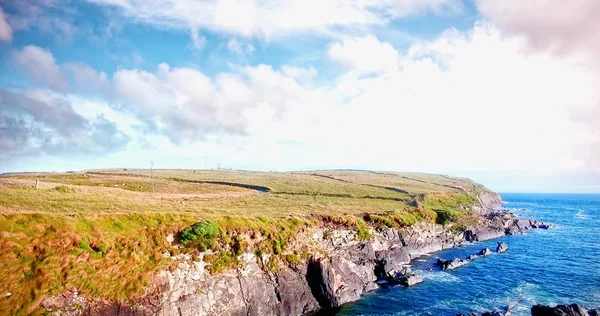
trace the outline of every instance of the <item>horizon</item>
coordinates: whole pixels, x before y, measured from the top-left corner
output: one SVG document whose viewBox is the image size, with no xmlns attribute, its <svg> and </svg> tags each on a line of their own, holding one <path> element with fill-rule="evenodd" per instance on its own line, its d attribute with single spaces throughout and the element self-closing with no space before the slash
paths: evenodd
<svg viewBox="0 0 600 316">
<path fill-rule="evenodd" d="M 497 192 L 600 194 L 600 32 L 600 6 L 592 2 L 532 1 L 528 7 L 515 0 L 301 1 L 216 1 L 60 0 L 0 1 L 0 173 L 100 169 L 122 166 L 149 167 L 151 159 L 161 168 L 203 169 L 207 167 L 254 171 L 270 171 L 352 169 L 432 173 L 469 178 Z"/>
</svg>

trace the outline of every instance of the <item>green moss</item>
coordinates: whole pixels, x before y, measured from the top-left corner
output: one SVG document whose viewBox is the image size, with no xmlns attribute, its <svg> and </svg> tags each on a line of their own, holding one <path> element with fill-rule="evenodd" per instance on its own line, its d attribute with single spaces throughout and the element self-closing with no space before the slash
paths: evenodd
<svg viewBox="0 0 600 316">
<path fill-rule="evenodd" d="M 217 235 L 219 234 L 219 227 L 216 223 L 209 221 L 202 221 L 184 229 L 180 233 L 179 238 L 181 242 L 186 245 L 194 241 L 194 245 L 198 246 L 202 251 L 207 249 L 214 248 Z"/>
<path fill-rule="evenodd" d="M 283 255 L 284 260 L 290 264 L 297 265 L 301 263 L 301 261 L 300 257 L 296 254 L 288 254 L 284 256 Z"/>
<path fill-rule="evenodd" d="M 368 227 L 363 219 L 357 219 L 356 222 L 357 233 L 357 237 L 361 240 L 369 240 L 372 236 L 372 235 L 369 230 Z"/>
<path fill-rule="evenodd" d="M 215 255 L 205 255 L 204 260 L 210 264 L 206 267 L 209 272 L 214 273 L 218 273 L 236 267 L 239 263 L 236 255 L 229 251 L 221 250 Z"/>
</svg>

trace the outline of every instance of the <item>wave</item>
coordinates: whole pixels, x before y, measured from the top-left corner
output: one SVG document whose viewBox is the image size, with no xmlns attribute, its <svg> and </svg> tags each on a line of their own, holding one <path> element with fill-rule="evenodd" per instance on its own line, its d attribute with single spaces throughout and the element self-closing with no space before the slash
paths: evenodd
<svg viewBox="0 0 600 316">
<path fill-rule="evenodd" d="M 460 278 L 456 276 L 446 272 L 440 271 L 421 271 L 420 273 L 423 275 L 424 279 L 429 280 L 436 281 L 434 282 L 455 283 L 460 282 Z"/>
<path fill-rule="evenodd" d="M 585 220 L 586 219 L 588 219 L 587 215 L 583 210 L 579 210 L 575 215 L 577 218 Z"/>
<path fill-rule="evenodd" d="M 536 304 L 540 296 L 540 286 L 532 283 L 524 282 L 520 282 L 516 287 L 504 293 L 503 295 L 482 300 L 479 304 L 476 304 L 476 309 L 482 312 L 496 309 L 505 310 L 510 310 L 512 315 L 529 315 L 531 306 Z"/>
</svg>

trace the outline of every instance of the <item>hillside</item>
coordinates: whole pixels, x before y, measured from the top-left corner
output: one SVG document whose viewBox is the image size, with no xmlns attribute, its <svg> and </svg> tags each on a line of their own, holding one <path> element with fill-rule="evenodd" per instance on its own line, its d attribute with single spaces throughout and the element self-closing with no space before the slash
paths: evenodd
<svg viewBox="0 0 600 316">
<path fill-rule="evenodd" d="M 69 173 L 43 173 L 7 174 L 0 176 L 0 262 L 4 270 L 0 285 L 0 293 L 7 293 L 0 303 L 0 310 L 25 313 L 44 313 L 39 303 L 43 298 L 58 294 L 67 289 L 76 288 L 80 293 L 114 301 L 124 301 L 145 293 L 157 271 L 172 269 L 175 263 L 163 253 L 174 255 L 209 250 L 214 254 L 205 258 L 210 264 L 207 269 L 214 274 L 237 266 L 239 254 L 250 251 L 272 255 L 279 259 L 270 261 L 269 269 L 308 257 L 312 249 L 294 249 L 289 246 L 300 232 L 309 227 L 335 225 L 357 230 L 359 238 L 368 239 L 375 228 L 404 227 L 420 222 L 437 223 L 458 231 L 477 224 L 476 212 L 484 209 L 480 197 L 493 195 L 486 188 L 467 179 L 428 174 L 335 170 L 300 172 L 256 172 L 217 170 L 154 170 L 154 194 L 149 170 L 128 170 L 120 169 Z M 35 188 L 36 179 L 40 180 L 39 187 Z M 246 236 L 252 236 L 253 241 L 245 240 Z"/>
</svg>

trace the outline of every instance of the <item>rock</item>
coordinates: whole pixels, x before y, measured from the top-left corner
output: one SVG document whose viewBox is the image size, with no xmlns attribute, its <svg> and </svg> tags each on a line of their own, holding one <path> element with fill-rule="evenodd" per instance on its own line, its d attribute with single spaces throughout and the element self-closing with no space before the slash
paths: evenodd
<svg viewBox="0 0 600 316">
<path fill-rule="evenodd" d="M 600 315 L 600 311 L 599 313 L 598 310 L 594 309 L 590 310 L 588 310 L 588 312 L 589 316 L 598 316 Z"/>
<path fill-rule="evenodd" d="M 375 273 L 379 279 L 385 279 L 394 276 L 398 272 L 402 270 L 404 265 L 410 263 L 410 255 L 407 248 L 401 247 L 395 247 L 385 251 L 379 251 L 375 253 L 376 261 Z"/>
<path fill-rule="evenodd" d="M 479 258 L 480 256 L 476 254 L 471 254 L 473 255 L 470 255 L 465 259 L 469 261 Z"/>
<path fill-rule="evenodd" d="M 476 259 L 481 257 L 490 255 L 492 253 L 490 249 L 489 248 L 485 248 L 481 250 L 476 254 L 469 255 L 466 259 L 469 261 Z"/>
<path fill-rule="evenodd" d="M 478 241 L 478 236 L 471 230 L 465 230 L 464 235 L 465 240 L 468 241 Z"/>
<path fill-rule="evenodd" d="M 545 224 L 543 223 L 539 225 L 538 228 L 543 229 L 549 229 L 553 227 L 553 225 L 549 224 Z"/>
<path fill-rule="evenodd" d="M 581 306 L 577 304 L 565 305 L 558 305 L 554 307 L 551 307 L 538 304 L 531 308 L 531 315 L 534 316 L 586 316 L 590 315 L 586 309 Z"/>
<path fill-rule="evenodd" d="M 498 242 L 498 244 L 496 250 L 497 253 L 502 253 L 508 250 L 508 245 L 507 247 L 506 243 L 502 242 Z"/>
<path fill-rule="evenodd" d="M 438 259 L 437 264 L 443 270 L 452 270 L 464 265 L 468 264 L 469 262 L 468 260 L 464 260 L 456 258 L 454 259 L 448 260 Z"/>
<path fill-rule="evenodd" d="M 510 227 L 505 229 L 505 234 L 508 235 L 517 235 L 522 233 L 520 232 L 522 232 L 520 228 L 516 226 L 512 226 Z"/>
<path fill-rule="evenodd" d="M 486 312 L 481 314 L 481 316 L 504 316 L 504 314 L 499 310 L 495 310 L 491 312 Z"/>
<path fill-rule="evenodd" d="M 389 283 L 394 284 L 400 284 L 406 286 L 412 286 L 419 283 L 422 283 L 424 279 L 422 276 L 413 272 L 410 267 L 405 266 L 402 270 L 398 271 L 392 276 L 386 279 Z"/>
<path fill-rule="evenodd" d="M 409 287 L 419 283 L 422 283 L 424 280 L 423 276 L 416 274 L 413 273 L 413 274 L 401 277 L 399 280 L 399 283 L 405 286 L 407 286 Z"/>
<path fill-rule="evenodd" d="M 480 250 L 481 251 L 477 254 L 480 256 L 487 256 L 492 254 L 492 251 L 488 248 L 487 247 Z"/>
</svg>

